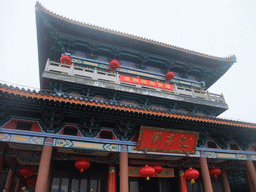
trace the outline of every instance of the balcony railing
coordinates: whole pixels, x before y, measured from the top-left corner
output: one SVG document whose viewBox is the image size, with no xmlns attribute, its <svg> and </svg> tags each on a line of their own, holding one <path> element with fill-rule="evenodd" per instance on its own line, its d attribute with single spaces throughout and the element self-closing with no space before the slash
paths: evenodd
<svg viewBox="0 0 256 192">
<path fill-rule="evenodd" d="M 118 73 L 111 73 L 103 71 L 99 71 L 95 68 L 96 69 L 91 69 L 69 65 L 59 63 L 48 60 L 45 69 L 45 71 L 62 74 L 66 75 L 79 77 L 92 80 L 99 81 L 107 82 L 121 85 L 125 87 L 135 88 L 139 88 L 143 90 L 148 90 L 160 92 L 163 92 L 176 95 L 186 96 L 203 100 L 213 101 L 217 102 L 226 103 L 222 94 L 221 95 L 210 93 L 207 91 L 196 89 L 192 87 L 187 87 L 181 86 L 177 84 L 174 84 L 174 91 L 163 89 L 147 86 L 143 85 L 124 82 L 121 82 Z"/>
</svg>

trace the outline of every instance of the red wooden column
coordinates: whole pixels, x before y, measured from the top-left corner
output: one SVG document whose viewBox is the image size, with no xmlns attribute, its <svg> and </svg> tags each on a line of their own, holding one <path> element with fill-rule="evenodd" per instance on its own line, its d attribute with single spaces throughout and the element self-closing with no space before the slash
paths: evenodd
<svg viewBox="0 0 256 192">
<path fill-rule="evenodd" d="M 210 176 L 208 166 L 207 161 L 205 157 L 200 157 L 200 163 L 202 178 L 204 186 L 205 191 L 208 192 L 213 192 L 213 190 Z"/>
<path fill-rule="evenodd" d="M 120 192 L 129 192 L 128 186 L 129 188 L 128 181 L 129 183 L 128 178 L 128 156 L 127 147 L 126 145 L 122 145 L 121 147 L 120 158 Z"/>
<path fill-rule="evenodd" d="M 254 192 L 254 190 L 251 182 L 250 177 L 247 170 L 245 170 L 244 173 L 248 187 L 248 188 L 250 192 Z"/>
<path fill-rule="evenodd" d="M 108 192 L 116 192 L 116 172 L 115 167 L 109 167 L 109 171 L 108 182 Z"/>
<path fill-rule="evenodd" d="M 12 186 L 14 179 L 15 171 L 11 169 L 9 169 L 9 170 L 5 186 L 7 192 L 11 192 L 12 188 L 13 184 Z"/>
<path fill-rule="evenodd" d="M 255 168 L 253 164 L 252 160 L 246 160 L 246 168 L 250 178 L 251 183 L 253 187 L 254 191 L 256 191 L 256 175 Z"/>
<path fill-rule="evenodd" d="M 222 183 L 224 191 L 225 192 L 231 192 L 228 180 L 227 174 L 225 169 L 222 169 L 221 175 Z"/>
<path fill-rule="evenodd" d="M 35 192 L 47 192 L 48 190 L 48 184 L 49 180 L 48 178 L 50 175 L 49 170 L 50 172 L 50 167 L 52 155 L 53 145 L 52 147 L 53 139 L 51 138 L 46 138 L 45 141 L 42 151 L 39 167 L 37 179 L 35 190 Z"/>
<path fill-rule="evenodd" d="M 181 192 L 188 192 L 186 178 L 185 180 L 184 174 L 184 170 L 179 170 L 179 174 L 180 184 Z"/>
</svg>

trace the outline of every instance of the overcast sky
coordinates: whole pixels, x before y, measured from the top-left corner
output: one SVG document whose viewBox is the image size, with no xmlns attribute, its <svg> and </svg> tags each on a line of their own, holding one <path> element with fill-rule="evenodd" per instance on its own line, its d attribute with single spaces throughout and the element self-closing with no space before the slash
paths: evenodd
<svg viewBox="0 0 256 192">
<path fill-rule="evenodd" d="M 49 10 L 71 19 L 147 38 L 170 44 L 179 47 L 207 54 L 214 56 L 225 57 L 235 54 L 237 58 L 237 62 L 231 67 L 229 71 L 212 86 L 209 89 L 210 92 L 218 94 L 223 93 L 226 101 L 229 105 L 229 109 L 218 117 L 229 119 L 251 122 L 256 123 L 256 9 L 256 1 L 252 0 L 214 0 L 210 1 L 204 0 L 178 0 L 155 1 L 145 0 L 113 1 L 109 0 L 98 1 L 86 0 L 80 1 L 76 0 L 72 1 L 60 0 L 40 0 L 41 4 Z M 0 82 L 4 83 L 9 82 L 14 85 L 18 84 L 26 87 L 39 88 L 38 62 L 36 28 L 35 19 L 35 0 L 24 1 L 16 0 L 0 0 L 0 51 L 1 59 Z"/>
</svg>

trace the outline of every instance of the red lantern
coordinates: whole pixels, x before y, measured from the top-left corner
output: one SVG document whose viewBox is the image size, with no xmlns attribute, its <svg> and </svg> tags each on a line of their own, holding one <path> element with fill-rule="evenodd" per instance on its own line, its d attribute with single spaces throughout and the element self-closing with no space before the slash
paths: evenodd
<svg viewBox="0 0 256 192">
<path fill-rule="evenodd" d="M 140 173 L 141 177 L 143 177 L 147 179 L 148 180 L 150 179 L 148 178 L 154 176 L 155 172 L 155 169 L 152 167 L 147 165 L 145 166 L 140 169 Z"/>
<path fill-rule="evenodd" d="M 155 174 L 157 177 L 159 173 L 160 174 L 163 170 L 163 167 L 162 166 L 158 164 L 155 164 L 150 167 L 153 167 L 155 170 Z"/>
<path fill-rule="evenodd" d="M 78 169 L 80 169 L 80 173 L 81 173 L 85 172 L 83 171 L 89 168 L 90 166 L 90 162 L 88 160 L 84 159 L 79 159 L 81 160 L 77 160 L 75 164 L 75 167 Z"/>
<path fill-rule="evenodd" d="M 191 180 L 191 183 L 195 183 L 195 181 L 193 181 L 199 177 L 199 172 L 195 169 L 189 168 L 191 169 L 187 169 L 184 174 L 184 177 L 189 180 Z"/>
<path fill-rule="evenodd" d="M 28 185 L 32 186 L 36 185 L 37 180 L 37 176 L 35 175 L 33 176 L 28 178 L 26 182 Z"/>
<path fill-rule="evenodd" d="M 218 168 L 213 168 L 209 170 L 210 175 L 215 177 L 215 178 L 219 177 L 217 176 L 221 174 L 221 170 Z"/>
<path fill-rule="evenodd" d="M 165 76 L 166 80 L 170 80 L 174 78 L 175 74 L 173 72 L 169 71 L 165 74 Z"/>
<path fill-rule="evenodd" d="M 70 65 L 72 61 L 70 57 L 71 56 L 66 55 L 62 55 L 60 59 L 61 63 L 64 64 L 69 64 Z"/>
<path fill-rule="evenodd" d="M 32 170 L 32 169 L 24 167 L 24 169 L 23 167 L 20 171 L 20 175 L 24 176 L 25 178 L 28 177 L 32 176 L 34 173 Z"/>
<path fill-rule="evenodd" d="M 109 64 L 110 68 L 114 70 L 118 68 L 119 68 L 120 64 L 117 60 L 111 60 Z"/>
</svg>

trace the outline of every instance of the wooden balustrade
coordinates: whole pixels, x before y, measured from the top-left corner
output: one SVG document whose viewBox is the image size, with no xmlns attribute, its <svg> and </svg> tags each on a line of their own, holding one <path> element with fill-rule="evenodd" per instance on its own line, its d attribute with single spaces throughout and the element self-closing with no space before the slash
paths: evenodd
<svg viewBox="0 0 256 192">
<path fill-rule="evenodd" d="M 120 81 L 118 73 L 113 73 L 102 71 L 98 71 L 97 68 L 93 69 L 90 69 L 76 66 L 72 65 L 63 64 L 55 62 L 48 60 L 45 69 L 45 71 L 67 75 L 80 77 L 82 78 L 89 79 L 97 81 L 103 81 L 117 84 L 121 84 L 122 86 L 129 87 L 138 88 L 153 91 L 163 92 L 178 95 L 191 97 L 196 98 L 201 100 L 205 100 L 226 103 L 222 94 L 221 95 L 210 93 L 207 91 L 196 89 L 192 87 L 187 87 L 181 86 L 177 84 L 174 85 L 174 91 L 168 90 L 166 90 L 158 88 L 136 84 L 129 83 Z"/>
</svg>

